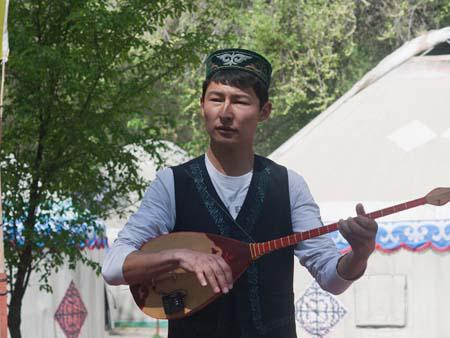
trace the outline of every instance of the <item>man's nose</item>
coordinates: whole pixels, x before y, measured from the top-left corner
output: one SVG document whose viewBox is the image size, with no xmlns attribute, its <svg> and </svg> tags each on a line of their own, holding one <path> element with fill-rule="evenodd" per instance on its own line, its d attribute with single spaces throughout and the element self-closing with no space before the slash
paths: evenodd
<svg viewBox="0 0 450 338">
<path fill-rule="evenodd" d="M 225 100 L 222 108 L 219 115 L 221 121 L 231 121 L 233 118 L 233 107 L 230 101 L 229 100 Z"/>
</svg>

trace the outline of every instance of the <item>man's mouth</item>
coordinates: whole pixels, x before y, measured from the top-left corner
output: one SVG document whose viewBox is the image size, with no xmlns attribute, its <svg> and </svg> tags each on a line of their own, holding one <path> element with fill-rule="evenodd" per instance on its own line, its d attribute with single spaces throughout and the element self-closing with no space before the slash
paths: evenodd
<svg viewBox="0 0 450 338">
<path fill-rule="evenodd" d="M 216 127 L 215 129 L 220 131 L 229 132 L 237 132 L 237 129 L 235 129 L 230 127 L 222 126 L 218 126 L 220 127 Z"/>
</svg>

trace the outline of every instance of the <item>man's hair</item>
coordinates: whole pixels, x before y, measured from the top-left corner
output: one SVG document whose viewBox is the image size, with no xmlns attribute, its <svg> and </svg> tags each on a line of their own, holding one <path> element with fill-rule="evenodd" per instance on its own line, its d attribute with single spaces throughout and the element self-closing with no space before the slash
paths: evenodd
<svg viewBox="0 0 450 338">
<path fill-rule="evenodd" d="M 252 88 L 259 100 L 261 109 L 267 101 L 269 97 L 268 90 L 266 86 L 259 78 L 252 74 L 245 71 L 239 70 L 228 69 L 226 70 L 220 70 L 216 72 L 208 79 L 203 82 L 202 95 L 203 100 L 208 87 L 211 82 L 221 83 L 222 84 L 239 88 L 240 89 L 245 89 Z"/>
</svg>

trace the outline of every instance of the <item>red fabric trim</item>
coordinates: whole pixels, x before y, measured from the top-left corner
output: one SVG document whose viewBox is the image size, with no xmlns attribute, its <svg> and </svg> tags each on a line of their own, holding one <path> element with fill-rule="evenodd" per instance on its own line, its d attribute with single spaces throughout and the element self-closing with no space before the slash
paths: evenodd
<svg viewBox="0 0 450 338">
<path fill-rule="evenodd" d="M 422 252 L 429 249 L 439 252 L 446 252 L 450 251 L 450 245 L 443 248 L 437 246 L 430 242 L 427 242 L 420 246 L 415 248 L 413 248 L 404 243 L 402 243 L 398 246 L 392 249 L 387 249 L 383 248 L 380 244 L 376 243 L 376 250 L 385 253 L 393 253 L 399 251 L 400 249 L 404 249 L 411 252 Z M 351 247 L 349 246 L 344 249 L 340 250 L 341 253 L 346 253 L 350 251 L 351 251 Z"/>
</svg>

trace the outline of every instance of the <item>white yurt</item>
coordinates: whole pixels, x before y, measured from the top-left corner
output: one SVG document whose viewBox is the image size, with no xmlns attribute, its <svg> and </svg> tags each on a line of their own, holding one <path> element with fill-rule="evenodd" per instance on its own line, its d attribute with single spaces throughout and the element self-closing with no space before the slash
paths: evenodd
<svg viewBox="0 0 450 338">
<path fill-rule="evenodd" d="M 35 270 L 31 273 L 28 286 L 25 293 L 22 304 L 22 313 L 21 332 L 23 337 L 70 338 L 101 338 L 106 337 L 105 324 L 105 292 L 103 279 L 91 268 L 80 262 L 76 262 L 75 269 L 69 269 L 69 264 L 65 263 L 57 269 L 53 269 L 47 283 L 52 289 L 51 293 L 42 290 L 41 272 Z M 52 229 L 48 236 L 55 236 L 64 231 L 80 231 L 89 233 L 89 238 L 79 243 L 69 244 L 76 246 L 86 258 L 98 263 L 103 261 L 104 249 L 107 245 L 106 237 L 95 232 L 95 228 L 83 225 L 75 228 L 69 225 L 72 219 L 71 212 L 61 216 L 58 210 L 46 223 L 40 223 L 36 225 L 36 231 Z M 20 234 L 15 242 L 20 244 Z M 98 223 L 98 227 L 102 230 L 102 225 Z M 7 237 L 11 234 L 6 232 Z M 57 209 L 60 205 L 55 205 Z"/>
<path fill-rule="evenodd" d="M 342 97 L 286 142 L 271 155 L 272 160 L 295 170 L 304 176 L 321 210 L 322 218 L 326 225 L 355 214 L 355 204 L 362 201 L 367 212 L 373 211 L 422 197 L 436 187 L 450 187 L 450 27 L 444 29 L 429 32 L 407 43 L 383 60 Z M 378 219 L 377 249 L 370 259 L 366 274 L 341 295 L 333 296 L 320 289 L 300 263 L 296 267 L 295 283 L 297 328 L 299 337 L 362 338 L 445 338 L 450 336 L 450 271 L 450 203 L 440 207 L 425 205 Z M 348 245 L 336 231 L 330 234 L 341 251 L 349 250 Z"/>
</svg>

